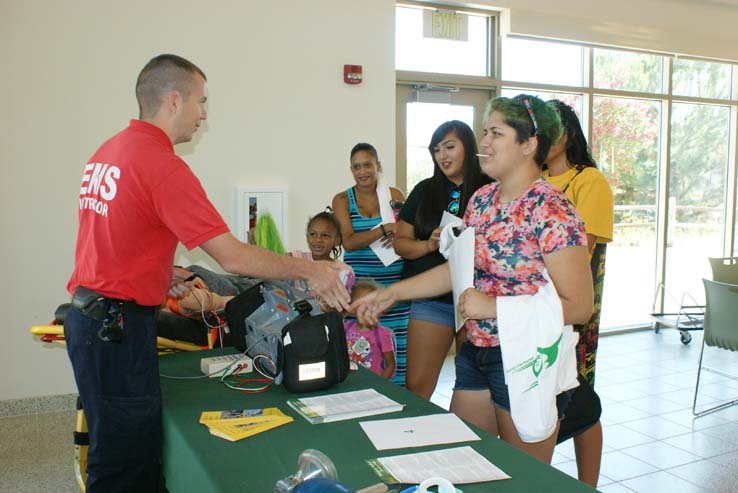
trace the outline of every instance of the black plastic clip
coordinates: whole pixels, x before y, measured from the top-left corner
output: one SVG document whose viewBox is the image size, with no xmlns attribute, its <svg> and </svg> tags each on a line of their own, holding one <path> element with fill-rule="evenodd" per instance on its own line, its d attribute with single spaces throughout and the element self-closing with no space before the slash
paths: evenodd
<svg viewBox="0 0 738 493">
<path fill-rule="evenodd" d="M 308 315 L 312 310 L 312 306 L 309 301 L 302 299 L 304 300 L 299 300 L 294 303 L 294 309 L 298 312 L 301 317 Z"/>
</svg>

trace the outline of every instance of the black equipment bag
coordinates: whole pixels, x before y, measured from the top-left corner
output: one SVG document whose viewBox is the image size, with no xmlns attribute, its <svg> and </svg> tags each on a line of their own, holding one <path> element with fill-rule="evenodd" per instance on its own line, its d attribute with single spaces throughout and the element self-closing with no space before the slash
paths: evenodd
<svg viewBox="0 0 738 493">
<path fill-rule="evenodd" d="M 282 329 L 283 367 L 284 385 L 287 390 L 294 393 L 317 391 L 328 388 L 345 380 L 349 371 L 349 359 L 342 317 L 336 312 L 322 313 L 315 316 L 303 311 L 300 317 L 291 321 Z"/>
<path fill-rule="evenodd" d="M 242 352 L 247 349 L 246 335 L 247 329 L 246 319 L 259 308 L 264 304 L 265 300 L 262 293 L 263 287 L 263 283 L 258 283 L 236 296 L 227 303 L 224 310 L 229 329 L 229 342 L 237 349 Z"/>
<path fill-rule="evenodd" d="M 348 372 L 349 362 L 342 317 L 336 312 L 322 313 L 317 302 L 290 282 L 270 280 L 263 280 L 232 299 L 225 307 L 226 318 L 230 329 L 231 342 L 239 351 L 245 351 L 253 358 L 259 355 L 268 357 L 275 366 L 263 368 L 273 375 L 275 385 L 283 384 L 290 392 L 306 392 L 327 388 L 344 380 Z"/>
</svg>

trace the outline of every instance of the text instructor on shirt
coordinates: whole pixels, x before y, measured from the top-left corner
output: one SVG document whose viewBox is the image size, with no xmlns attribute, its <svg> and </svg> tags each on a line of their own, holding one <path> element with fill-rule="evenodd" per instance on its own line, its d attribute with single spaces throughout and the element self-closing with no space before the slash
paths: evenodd
<svg viewBox="0 0 738 493">
<path fill-rule="evenodd" d="M 161 423 L 161 401 L 156 344 L 156 312 L 168 292 L 181 295 L 188 286 L 173 275 L 174 252 L 179 241 L 189 249 L 200 246 L 228 272 L 262 278 L 307 280 L 310 291 L 335 309 L 346 309 L 350 298 L 339 278 L 339 270 L 348 268 L 345 264 L 309 261 L 276 254 L 238 241 L 232 234 L 186 163 L 173 153 L 173 145 L 190 141 L 206 116 L 206 76 L 195 64 L 175 55 L 159 55 L 148 62 L 139 75 L 135 90 L 141 116 L 125 129 L 105 142 L 85 165 L 79 197 L 79 223 L 74 269 L 67 287 L 75 301 L 97 299 L 98 312 L 71 310 L 63 323 L 67 347 L 88 424 L 89 439 L 87 492 L 160 491 Z"/>
</svg>

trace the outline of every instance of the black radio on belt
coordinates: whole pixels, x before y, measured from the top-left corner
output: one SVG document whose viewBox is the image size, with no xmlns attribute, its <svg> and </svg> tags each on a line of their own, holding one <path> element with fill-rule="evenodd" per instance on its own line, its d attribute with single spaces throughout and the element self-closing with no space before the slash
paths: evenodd
<svg viewBox="0 0 738 493">
<path fill-rule="evenodd" d="M 97 335 L 102 340 L 106 342 L 120 342 L 122 338 L 122 302 L 107 298 L 83 286 L 78 286 L 76 289 L 72 298 L 72 305 L 76 309 L 84 316 L 103 323 Z"/>
</svg>

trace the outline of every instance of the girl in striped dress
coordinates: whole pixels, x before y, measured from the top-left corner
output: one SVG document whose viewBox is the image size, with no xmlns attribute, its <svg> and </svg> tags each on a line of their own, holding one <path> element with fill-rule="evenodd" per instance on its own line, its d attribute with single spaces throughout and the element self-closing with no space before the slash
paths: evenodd
<svg viewBox="0 0 738 493">
<path fill-rule="evenodd" d="M 401 279 L 404 262 L 400 258 L 386 267 L 369 245 L 378 240 L 385 246 L 392 247 L 397 224 L 393 222 L 383 222 L 380 212 L 380 206 L 377 194 L 377 185 L 381 166 L 376 149 L 371 144 L 359 143 L 352 150 L 350 156 L 350 168 L 355 181 L 355 185 L 334 197 L 332 207 L 335 215 L 341 225 L 344 253 L 343 261 L 352 267 L 357 278 L 371 278 L 386 287 Z M 397 368 L 393 381 L 401 385 L 405 384 L 405 364 L 407 323 L 410 304 L 403 302 L 397 304 L 381 318 L 380 324 L 392 330 L 396 343 Z M 404 200 L 404 194 L 398 189 L 390 186 L 390 198 L 393 203 L 401 204 Z"/>
</svg>

